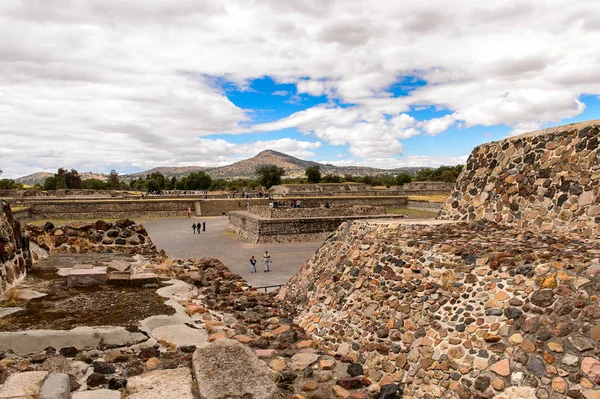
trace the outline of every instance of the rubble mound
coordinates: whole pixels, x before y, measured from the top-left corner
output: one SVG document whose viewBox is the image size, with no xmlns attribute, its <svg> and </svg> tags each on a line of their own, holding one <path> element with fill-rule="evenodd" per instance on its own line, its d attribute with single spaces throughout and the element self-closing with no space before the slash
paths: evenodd
<svg viewBox="0 0 600 399">
<path fill-rule="evenodd" d="M 480 221 L 471 223 L 415 224 L 364 222 L 344 223 L 324 244 L 279 293 L 278 298 L 299 312 L 293 320 L 319 343 L 319 349 L 332 352 L 361 364 L 366 377 L 373 387 L 397 383 L 404 386 L 404 397 L 443 398 L 599 398 L 600 394 L 600 310 L 598 291 L 600 287 L 600 242 L 570 233 L 549 233 L 534 229 L 518 230 L 511 226 Z"/>
<path fill-rule="evenodd" d="M 133 254 L 156 255 L 156 249 L 144 227 L 128 219 L 122 219 L 112 223 L 100 220 L 94 223 L 74 222 L 58 227 L 49 222 L 42 226 L 29 224 L 25 227 L 25 231 L 30 240 L 49 252 L 56 253 L 91 253 L 116 252 Z"/>
</svg>

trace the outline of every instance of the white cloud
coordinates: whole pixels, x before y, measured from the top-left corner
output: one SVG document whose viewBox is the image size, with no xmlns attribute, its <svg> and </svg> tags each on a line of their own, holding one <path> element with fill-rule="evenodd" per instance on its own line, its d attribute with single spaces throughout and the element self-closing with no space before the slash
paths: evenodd
<svg viewBox="0 0 600 399">
<path fill-rule="evenodd" d="M 154 164 L 166 162 L 222 162 L 227 155 L 204 154 L 202 159 L 184 158 L 177 153 L 199 137 L 217 133 L 263 132 L 293 127 L 324 143 L 347 145 L 351 156 L 368 158 L 368 163 L 383 162 L 405 151 L 401 141 L 421 133 L 435 135 L 452 126 L 509 125 L 515 133 L 576 116 L 582 112 L 581 94 L 600 94 L 600 55 L 593 44 L 600 40 L 600 3 L 593 0 L 566 2 L 551 0 L 482 2 L 467 0 L 448 5 L 444 0 L 406 1 L 228 0 L 217 2 L 206 0 L 31 0 L 27 1 L 5 0 L 0 2 L 0 114 L 1 168 L 15 176 L 40 168 L 86 164 L 103 167 Z M 272 122 L 248 127 L 253 113 L 235 106 L 207 76 L 224 79 L 247 89 L 249 80 L 270 75 L 277 82 L 295 84 L 298 94 L 326 95 L 330 102 Z M 428 84 L 395 99 L 388 90 L 391 85 L 409 75 L 424 79 Z M 449 112 L 447 116 L 419 122 L 410 117 L 411 109 L 429 106 Z M 311 152 L 317 149 L 293 146 L 288 151 Z"/>
<path fill-rule="evenodd" d="M 408 167 L 427 167 L 452 166 L 466 163 L 468 155 L 454 157 L 450 156 L 408 156 L 400 158 L 374 158 L 367 161 L 340 160 L 326 161 L 322 163 L 329 163 L 338 166 L 362 166 L 371 167 L 376 163 L 380 168 L 389 169 Z"/>
</svg>

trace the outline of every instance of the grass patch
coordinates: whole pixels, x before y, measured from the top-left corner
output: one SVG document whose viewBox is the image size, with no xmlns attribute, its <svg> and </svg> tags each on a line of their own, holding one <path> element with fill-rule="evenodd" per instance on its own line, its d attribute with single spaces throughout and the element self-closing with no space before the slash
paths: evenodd
<svg viewBox="0 0 600 399">
<path fill-rule="evenodd" d="M 448 196 L 446 195 L 415 195 L 411 196 L 408 196 L 409 200 L 417 200 L 433 202 L 438 203 L 444 203 L 446 200 Z"/>
</svg>

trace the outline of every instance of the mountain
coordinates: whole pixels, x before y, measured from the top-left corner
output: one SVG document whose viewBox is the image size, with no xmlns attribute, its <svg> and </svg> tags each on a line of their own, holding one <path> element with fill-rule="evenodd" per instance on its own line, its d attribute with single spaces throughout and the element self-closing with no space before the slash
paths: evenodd
<svg viewBox="0 0 600 399">
<path fill-rule="evenodd" d="M 251 158 L 234 163 L 230 165 L 214 168 L 207 172 L 212 178 L 229 178 L 233 179 L 240 178 L 252 178 L 257 167 L 270 165 L 275 165 L 286 170 L 286 177 L 298 177 L 303 176 L 307 167 L 314 165 L 321 165 L 316 162 L 302 160 L 286 154 L 271 150 L 265 150 Z"/>
<path fill-rule="evenodd" d="M 37 184 L 43 185 L 46 178 L 54 175 L 53 173 L 43 172 L 38 172 L 32 174 L 15 179 L 15 182 L 29 186 Z M 99 173 L 93 172 L 79 172 L 81 179 L 84 180 L 93 178 L 98 179 L 105 182 L 108 178 L 108 174 Z"/>
<path fill-rule="evenodd" d="M 401 172 L 414 171 L 421 169 L 417 167 L 408 167 L 392 169 L 382 169 L 360 166 L 336 166 L 329 164 L 321 164 L 317 162 L 304 160 L 279 152 L 271 150 L 265 150 L 253 157 L 228 165 L 214 168 L 197 166 L 171 167 L 158 167 L 145 171 L 119 175 L 122 180 L 128 182 L 135 178 L 146 177 L 149 173 L 160 172 L 168 178 L 176 177 L 180 178 L 194 172 L 203 171 L 209 174 L 212 178 L 235 179 L 255 177 L 256 168 L 268 165 L 275 165 L 286 170 L 285 178 L 305 177 L 305 168 L 315 165 L 319 165 L 322 175 L 329 174 L 363 176 L 373 176 L 387 174 L 397 174 Z M 16 182 L 28 185 L 43 184 L 45 179 L 53 173 L 40 172 L 16 179 Z M 109 174 L 87 172 L 80 172 L 81 179 L 95 178 L 106 181 Z"/>
</svg>

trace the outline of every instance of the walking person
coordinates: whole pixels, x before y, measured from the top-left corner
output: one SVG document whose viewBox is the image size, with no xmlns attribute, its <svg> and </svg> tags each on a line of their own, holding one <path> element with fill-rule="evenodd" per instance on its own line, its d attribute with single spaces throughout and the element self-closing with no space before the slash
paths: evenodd
<svg viewBox="0 0 600 399">
<path fill-rule="evenodd" d="M 206 222 L 202 222 L 202 231 L 205 232 L 206 228 Z"/>
<path fill-rule="evenodd" d="M 268 251 L 265 250 L 265 252 L 262 258 L 262 262 L 263 260 L 264 262 L 265 267 L 264 272 L 270 272 L 269 266 L 271 261 L 271 256 Z"/>
<path fill-rule="evenodd" d="M 195 223 L 192 224 L 193 233 L 196 234 L 196 231 L 197 227 Z"/>
<path fill-rule="evenodd" d="M 256 273 L 256 267 L 257 259 L 256 261 L 254 254 L 250 259 L 251 269 L 251 273 Z"/>
</svg>

